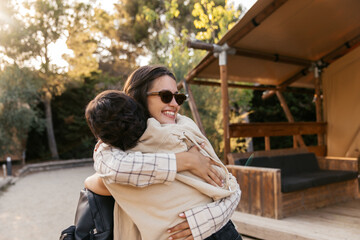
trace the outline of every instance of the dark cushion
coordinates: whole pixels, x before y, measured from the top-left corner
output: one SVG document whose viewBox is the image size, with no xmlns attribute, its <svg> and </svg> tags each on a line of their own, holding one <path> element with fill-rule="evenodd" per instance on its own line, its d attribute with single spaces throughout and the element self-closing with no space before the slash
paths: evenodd
<svg viewBox="0 0 360 240">
<path fill-rule="evenodd" d="M 315 188 L 315 186 L 319 186 L 331 183 L 339 182 L 353 179 L 357 178 L 358 173 L 354 171 L 350 171 L 332 170 L 323 170 L 313 173 L 314 179 L 312 180 L 312 184 Z"/>
<path fill-rule="evenodd" d="M 235 160 L 234 164 L 235 162 L 235 165 L 239 165 L 244 166 L 247 160 L 247 158 L 242 158 Z"/>
<path fill-rule="evenodd" d="M 282 192 L 286 193 L 305 189 L 312 187 L 320 186 L 332 183 L 355 179 L 357 178 L 358 173 L 354 171 L 350 171 L 328 170 L 321 170 L 313 172 L 305 172 L 297 174 L 290 176 L 281 176 L 281 183 L 282 181 L 281 188 Z"/>
<path fill-rule="evenodd" d="M 309 178 L 304 177 L 300 174 L 297 174 L 297 175 L 281 177 L 281 191 L 284 193 L 292 192 L 294 191 L 301 190 L 312 187 L 311 179 Z"/>
<path fill-rule="evenodd" d="M 314 153 L 300 153 L 302 154 L 297 154 L 278 156 L 273 156 L 268 158 L 273 162 L 277 162 L 276 166 L 280 166 L 281 170 L 281 175 L 284 176 L 288 176 L 304 172 L 309 172 L 318 171 L 319 169 L 318 163 L 316 157 Z"/>
<path fill-rule="evenodd" d="M 279 156 L 271 156 L 269 157 L 265 156 L 259 157 L 254 157 L 251 162 L 250 166 L 262 167 L 273 168 L 277 168 L 281 169 L 281 175 L 287 176 L 299 173 L 315 171 L 319 170 L 319 168 L 315 154 L 311 153 L 303 153 L 299 154 L 295 154 Z M 235 160 L 235 165 L 244 165 L 249 158 L 243 158 Z"/>
<path fill-rule="evenodd" d="M 267 167 L 272 167 L 271 164 L 268 163 L 268 157 L 266 156 L 264 157 L 253 157 L 249 166 Z M 244 166 L 246 163 L 248 159 L 249 158 L 242 158 L 235 161 L 235 165 L 240 165 Z"/>
<path fill-rule="evenodd" d="M 349 180 L 357 178 L 358 173 L 351 171 L 320 170 L 318 164 L 316 157 L 314 153 L 298 153 L 300 154 L 295 154 L 279 156 L 274 156 L 254 157 L 251 162 L 250 166 L 272 168 L 276 168 L 281 169 L 281 190 L 285 193 L 333 183 Z M 235 161 L 235 165 L 244 165 L 249 158 L 243 158 Z"/>
</svg>

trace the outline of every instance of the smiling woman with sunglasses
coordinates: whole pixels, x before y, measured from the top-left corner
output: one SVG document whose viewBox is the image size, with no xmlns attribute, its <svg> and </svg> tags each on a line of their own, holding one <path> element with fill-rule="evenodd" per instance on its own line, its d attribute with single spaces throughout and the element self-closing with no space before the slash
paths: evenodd
<svg viewBox="0 0 360 240">
<path fill-rule="evenodd" d="M 142 207 L 136 208 L 130 206 L 136 202 L 143 205 L 146 210 L 149 203 L 153 212 L 156 202 L 140 202 L 146 197 L 133 199 L 131 195 L 125 193 L 128 187 L 117 185 L 118 179 L 107 179 L 106 185 L 112 192 L 115 199 L 119 204 L 116 208 L 114 217 L 120 217 L 122 223 L 127 222 L 127 226 L 135 227 L 123 219 L 134 220 L 137 228 L 140 232 L 142 239 L 153 239 L 143 235 L 153 235 L 154 228 L 159 224 L 155 221 L 169 205 L 175 204 L 174 209 L 181 206 L 184 212 L 177 212 L 175 218 L 177 215 L 186 220 L 177 224 L 168 222 L 168 233 L 157 233 L 162 239 L 165 235 L 170 239 L 212 239 L 237 240 L 242 239 L 229 220 L 240 199 L 240 190 L 238 185 L 231 190 L 232 194 L 222 199 L 214 201 L 198 192 L 193 196 L 185 194 L 186 201 L 181 203 L 179 194 L 184 191 L 184 183 L 178 183 L 173 179 L 168 179 L 171 184 L 167 191 L 160 190 L 164 195 L 160 202 L 164 202 L 163 209 L 159 208 L 153 219 L 144 213 L 148 218 L 139 217 Z M 193 121 L 178 114 L 181 105 L 186 99 L 186 95 L 178 92 L 175 77 L 167 68 L 160 66 L 144 66 L 134 71 L 129 77 L 124 87 L 124 92 L 135 99 L 145 110 L 146 118 L 149 118 L 148 127 L 138 145 L 144 145 L 146 135 L 156 141 L 158 136 L 168 134 L 174 129 L 183 126 L 190 134 L 194 131 L 202 135 Z M 123 161 L 120 159 L 112 159 L 110 162 L 102 156 L 116 156 L 121 150 L 100 145 L 94 157 L 95 164 L 106 165 L 106 169 L 114 172 L 99 172 L 105 176 L 117 176 L 125 171 L 128 175 L 128 180 L 138 176 L 139 169 L 126 169 L 122 168 L 115 172 L 119 165 L 115 160 Z M 220 163 L 208 163 L 199 168 L 192 168 L 192 161 L 187 161 L 187 167 L 182 170 L 193 169 L 192 173 L 215 185 L 222 185 L 214 179 L 217 178 L 211 165 L 216 165 Z M 152 135 L 149 129 L 156 127 L 161 131 L 162 126 L 168 126 L 163 131 Z M 176 142 L 157 142 L 163 148 L 168 144 L 176 148 Z M 181 172 L 181 159 L 176 155 L 177 172 Z M 150 195 L 154 189 L 163 188 L 160 183 L 155 187 L 146 188 Z M 207 146 L 204 148 L 214 152 L 206 138 L 202 136 Z M 170 166 L 166 167 L 162 174 L 171 174 Z M 143 196 L 141 190 L 131 189 L 139 196 Z M 121 234 L 121 230 L 114 229 L 115 238 Z M 149 157 L 142 157 L 142 163 L 141 168 L 146 166 L 144 162 Z M 125 213 L 119 206 L 124 207 L 127 214 L 131 216 L 126 218 Z M 186 140 L 179 139 L 182 147 Z M 162 196 L 153 196 L 154 200 Z M 118 227 L 119 220 L 113 227 Z M 155 177 L 152 172 L 149 178 Z M 192 187 L 188 191 L 195 191 Z M 131 212 L 131 208 L 138 213 Z M 209 161 L 209 156 L 204 158 Z M 117 191 L 121 188 L 125 191 Z M 170 200 L 169 204 L 164 203 Z M 155 161 L 155 165 L 160 164 Z M 186 205 L 188 208 L 183 209 Z"/>
</svg>

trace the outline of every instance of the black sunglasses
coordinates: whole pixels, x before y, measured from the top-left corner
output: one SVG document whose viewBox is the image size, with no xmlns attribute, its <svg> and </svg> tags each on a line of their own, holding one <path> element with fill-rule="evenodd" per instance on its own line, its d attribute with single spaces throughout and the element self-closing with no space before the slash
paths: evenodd
<svg viewBox="0 0 360 240">
<path fill-rule="evenodd" d="M 171 91 L 167 90 L 161 90 L 163 91 L 153 92 L 148 92 L 147 95 L 150 96 L 160 96 L 162 102 L 167 104 L 171 102 L 174 96 L 174 98 L 178 105 L 182 105 L 187 98 L 187 95 L 186 95 L 182 93 L 172 93 Z"/>
</svg>

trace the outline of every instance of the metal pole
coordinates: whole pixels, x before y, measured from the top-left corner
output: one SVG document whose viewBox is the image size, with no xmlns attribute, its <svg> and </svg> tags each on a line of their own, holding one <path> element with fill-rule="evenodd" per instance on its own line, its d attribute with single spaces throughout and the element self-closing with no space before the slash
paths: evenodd
<svg viewBox="0 0 360 240">
<path fill-rule="evenodd" d="M 12 166 L 11 157 L 7 157 L 6 161 L 7 169 L 7 176 L 12 176 Z"/>
<path fill-rule="evenodd" d="M 321 89 L 320 84 L 321 86 L 320 80 L 321 82 L 320 75 L 321 71 L 318 66 L 315 66 L 314 70 L 315 86 L 315 94 L 314 99 L 315 97 L 316 115 L 316 120 L 317 122 L 321 122 L 323 121 L 322 116 L 322 108 L 321 93 Z M 324 135 L 320 134 L 317 135 L 318 142 L 318 146 L 323 146 L 324 144 Z"/>
</svg>

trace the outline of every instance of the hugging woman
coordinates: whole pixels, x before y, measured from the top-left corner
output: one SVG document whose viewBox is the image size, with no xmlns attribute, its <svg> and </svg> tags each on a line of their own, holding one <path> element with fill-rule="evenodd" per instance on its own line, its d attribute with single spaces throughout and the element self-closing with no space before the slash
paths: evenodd
<svg viewBox="0 0 360 240">
<path fill-rule="evenodd" d="M 138 69 L 129 76 L 124 88 L 124 92 L 135 100 L 138 106 L 134 108 L 136 112 L 143 111 L 148 125 L 134 148 L 128 149 L 120 149 L 118 143 L 129 137 L 133 133 L 117 132 L 107 126 L 100 125 L 103 121 L 94 121 L 101 111 L 95 111 L 104 106 L 102 100 L 112 101 L 109 97 L 94 99 L 87 109 L 87 118 L 89 125 L 96 137 L 102 140 L 98 143 L 94 152 L 94 166 L 98 175 L 87 181 L 86 186 L 96 193 L 101 188 L 92 181 L 99 176 L 115 200 L 114 215 L 114 239 L 154 240 L 161 239 L 218 239 L 237 240 L 241 239 L 230 219 L 240 199 L 240 189 L 234 177 L 229 173 L 216 155 L 209 141 L 205 138 L 192 120 L 177 113 L 186 97 L 178 92 L 174 75 L 167 68 L 160 66 L 146 66 Z M 109 122 L 117 123 L 116 118 L 117 114 L 99 114 Z M 114 107 L 105 107 L 104 112 L 117 111 Z M 110 136 L 115 136 L 116 141 L 108 141 L 106 133 Z M 194 150 L 194 145 L 201 149 L 201 154 Z M 218 176 L 225 181 L 223 185 L 219 180 Z M 119 112 L 124 112 L 126 108 L 121 108 Z M 127 124 L 135 123 L 136 119 Z M 188 159 L 193 156 L 195 160 Z"/>
</svg>

